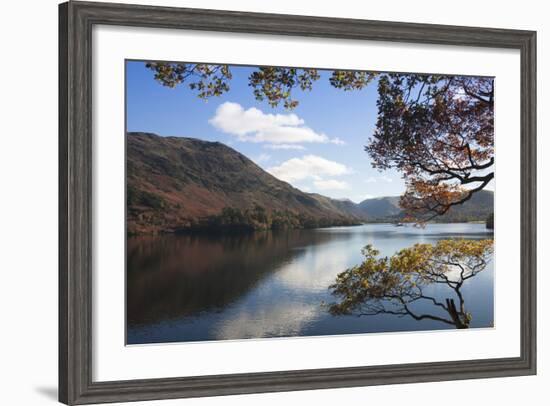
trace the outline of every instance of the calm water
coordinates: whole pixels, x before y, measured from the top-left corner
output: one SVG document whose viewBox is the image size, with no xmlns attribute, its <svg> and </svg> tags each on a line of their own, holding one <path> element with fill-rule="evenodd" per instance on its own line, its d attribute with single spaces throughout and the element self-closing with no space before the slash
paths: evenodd
<svg viewBox="0 0 550 406">
<path fill-rule="evenodd" d="M 296 336 L 441 329 L 454 328 L 441 322 L 429 320 L 416 321 L 412 318 L 381 315 L 364 317 L 348 316 L 330 316 L 321 303 L 335 301 L 327 289 L 338 273 L 362 261 L 361 248 L 370 242 L 385 256 L 419 242 L 432 243 L 440 239 L 461 237 L 471 239 L 492 238 L 492 234 L 486 230 L 483 224 L 432 224 L 423 229 L 411 227 L 398 227 L 388 224 L 370 224 L 361 226 L 310 230 L 295 230 L 234 235 L 190 235 L 129 238 L 127 246 L 127 344 Z M 493 266 L 492 261 L 486 270 L 466 282 L 462 289 L 467 309 L 474 316 L 470 327 L 491 327 L 493 323 Z M 454 297 L 449 287 L 429 287 L 431 294 L 439 298 Z M 446 315 L 427 304 L 418 310 L 436 315 Z"/>
</svg>

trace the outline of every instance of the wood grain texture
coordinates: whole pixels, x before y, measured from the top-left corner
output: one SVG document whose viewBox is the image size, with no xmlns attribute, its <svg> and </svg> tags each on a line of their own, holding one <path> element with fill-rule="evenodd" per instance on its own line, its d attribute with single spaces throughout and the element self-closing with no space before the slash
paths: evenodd
<svg viewBox="0 0 550 406">
<path fill-rule="evenodd" d="M 79 404 L 207 396 L 434 381 L 536 374 L 536 54 L 536 32 L 528 31 L 434 25 L 237 12 L 78 2 L 60 4 L 59 14 L 59 318 L 59 401 L 68 404 Z M 521 54 L 521 351 L 520 357 L 514 358 L 291 371 L 107 382 L 92 382 L 92 218 L 91 33 L 94 24 L 269 34 L 464 46 L 519 49 Z"/>
<path fill-rule="evenodd" d="M 68 154 L 67 147 L 68 125 L 68 82 L 67 78 L 68 58 L 68 38 L 67 3 L 59 6 L 59 72 L 58 119 L 59 123 L 58 152 L 59 182 L 58 233 L 59 278 L 58 283 L 59 294 L 58 303 L 59 308 L 58 327 L 59 334 L 58 345 L 58 368 L 59 372 L 58 381 L 59 400 L 68 403 L 67 392 L 70 378 L 68 374 L 70 367 L 68 363 L 68 347 L 69 343 L 68 332 L 68 308 L 69 304 L 67 295 L 69 290 L 67 285 L 69 276 L 68 271 L 68 209 L 67 202 L 68 192 L 67 181 L 68 169 L 67 160 Z"/>
</svg>

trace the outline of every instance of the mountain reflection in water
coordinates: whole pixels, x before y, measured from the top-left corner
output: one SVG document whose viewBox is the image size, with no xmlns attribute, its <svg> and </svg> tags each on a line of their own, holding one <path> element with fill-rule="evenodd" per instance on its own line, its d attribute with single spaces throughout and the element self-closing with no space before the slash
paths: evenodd
<svg viewBox="0 0 550 406">
<path fill-rule="evenodd" d="M 390 224 L 369 224 L 364 226 L 308 230 L 265 231 L 246 234 L 200 235 L 172 235 L 137 237 L 129 237 L 127 243 L 127 343 L 132 344 L 269 337 L 304 336 L 393 331 L 411 331 L 452 328 L 448 325 L 432 320 L 419 321 L 387 315 L 363 317 L 347 316 L 331 316 L 321 303 L 333 301 L 328 289 L 338 273 L 362 261 L 361 248 L 367 244 L 372 244 L 385 256 L 419 242 L 432 242 L 447 238 L 491 238 L 492 234 L 486 230 L 483 224 L 431 224 L 423 229 L 411 227 L 396 227 Z M 471 327 L 491 327 L 493 323 L 493 262 L 486 270 L 465 284 L 463 292 L 468 308 L 473 317 Z M 444 298 L 450 293 L 443 287 L 435 285 L 430 293 Z"/>
</svg>

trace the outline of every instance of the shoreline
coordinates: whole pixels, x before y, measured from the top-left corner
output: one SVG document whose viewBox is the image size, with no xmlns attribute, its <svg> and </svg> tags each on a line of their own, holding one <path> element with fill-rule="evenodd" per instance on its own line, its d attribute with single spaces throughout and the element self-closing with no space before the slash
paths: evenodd
<svg viewBox="0 0 550 406">
<path fill-rule="evenodd" d="M 398 226 L 397 223 L 388 221 L 375 221 L 371 222 L 364 222 L 355 224 L 341 225 L 335 225 L 319 227 L 298 227 L 276 228 L 234 228 L 230 227 L 214 228 L 195 228 L 172 230 L 166 230 L 136 233 L 126 233 L 126 238 L 139 237 L 156 237 L 174 235 L 238 235 L 242 235 L 267 232 L 280 232 L 294 230 L 317 230 L 358 227 L 368 225 L 391 225 L 396 227 L 419 228 L 424 227 L 418 227 L 413 223 L 403 223 Z M 463 224 L 470 225 L 475 224 L 484 225 L 485 221 L 469 221 L 465 222 L 428 222 L 425 226 L 434 225 L 454 225 Z M 494 229 L 489 228 L 485 228 L 488 234 L 494 234 Z"/>
</svg>

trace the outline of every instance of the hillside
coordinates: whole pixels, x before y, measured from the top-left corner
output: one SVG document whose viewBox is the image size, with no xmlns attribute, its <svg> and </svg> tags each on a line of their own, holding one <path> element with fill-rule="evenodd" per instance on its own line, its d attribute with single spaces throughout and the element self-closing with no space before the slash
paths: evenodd
<svg viewBox="0 0 550 406">
<path fill-rule="evenodd" d="M 127 133 L 127 233 L 173 232 L 211 225 L 218 226 L 239 225 L 245 227 L 262 228 L 266 217 L 274 221 L 273 227 L 299 227 L 358 224 L 360 217 L 347 210 L 349 204 L 322 196 L 303 192 L 269 174 L 245 156 L 221 143 L 181 137 L 163 137 L 146 133 Z"/>
<path fill-rule="evenodd" d="M 366 211 L 357 204 L 348 199 L 342 200 L 334 199 L 315 193 L 309 193 L 308 195 L 316 199 L 322 206 L 331 210 L 335 210 L 346 214 L 353 217 L 366 220 L 368 216 Z"/>
<path fill-rule="evenodd" d="M 456 222 L 479 221 L 485 221 L 490 214 L 494 211 L 494 192 L 483 190 L 474 194 L 471 199 L 461 205 L 452 207 L 445 215 L 437 217 L 431 221 L 440 222 Z M 361 216 L 367 219 L 367 221 L 397 221 L 404 216 L 399 204 L 399 196 L 390 196 L 365 200 L 358 204 Z"/>
<path fill-rule="evenodd" d="M 398 221 L 403 217 L 398 196 L 393 196 L 368 199 L 357 204 L 349 200 L 337 200 L 319 194 L 303 192 L 269 174 L 244 155 L 221 143 L 181 137 L 162 137 L 147 133 L 127 133 L 127 233 L 134 234 L 181 231 L 206 228 L 231 228 L 254 229 L 281 228 L 308 228 L 326 226 L 359 224 L 363 222 Z M 482 191 L 477 193 L 464 205 L 453 207 L 446 215 L 434 219 L 439 222 L 484 221 L 493 210 L 493 192 Z"/>
<path fill-rule="evenodd" d="M 367 199 L 361 202 L 357 205 L 364 216 L 370 220 L 389 218 L 400 215 L 402 210 L 399 206 L 399 196 L 391 196 L 385 197 Z"/>
<path fill-rule="evenodd" d="M 494 211 L 494 192 L 485 190 L 481 190 L 473 195 L 470 199 L 461 205 L 452 207 L 446 214 L 437 219 L 438 222 L 449 222 L 472 221 L 480 220 L 485 221 Z"/>
</svg>

